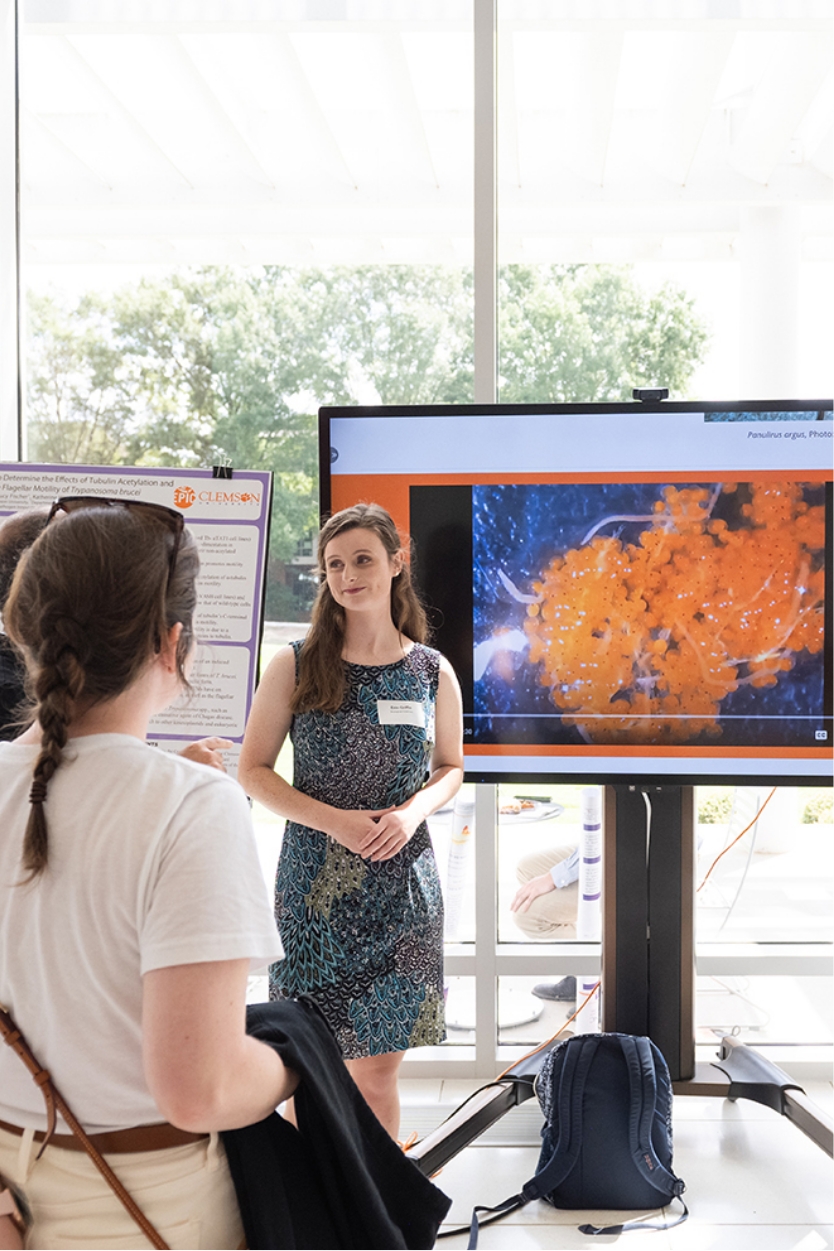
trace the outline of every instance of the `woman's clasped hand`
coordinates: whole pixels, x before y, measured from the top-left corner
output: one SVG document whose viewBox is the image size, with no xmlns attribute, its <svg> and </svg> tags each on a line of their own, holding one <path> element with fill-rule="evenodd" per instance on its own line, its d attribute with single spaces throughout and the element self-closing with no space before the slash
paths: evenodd
<svg viewBox="0 0 834 1251">
<path fill-rule="evenodd" d="M 392 806 L 375 812 L 365 812 L 345 813 L 340 821 L 340 832 L 336 839 L 364 858 L 375 862 L 389 859 L 402 849 L 419 827 L 426 816 L 419 813 Z M 350 827 L 355 818 L 357 826 L 355 835 Z"/>
</svg>

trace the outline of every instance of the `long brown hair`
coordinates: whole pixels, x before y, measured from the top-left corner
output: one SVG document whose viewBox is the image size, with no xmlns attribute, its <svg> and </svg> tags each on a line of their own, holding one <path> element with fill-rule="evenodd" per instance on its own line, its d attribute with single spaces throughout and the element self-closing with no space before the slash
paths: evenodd
<svg viewBox="0 0 834 1251">
<path fill-rule="evenodd" d="M 0 612 L 9 593 L 15 570 L 24 551 L 34 542 L 46 525 L 48 512 L 44 509 L 20 512 L 7 517 L 0 525 Z"/>
<path fill-rule="evenodd" d="M 312 612 L 311 626 L 299 656 L 299 679 L 290 704 L 293 712 L 316 710 L 335 713 L 340 707 L 346 694 L 346 672 L 342 658 L 345 624 L 344 610 L 334 600 L 326 581 L 325 566 L 325 549 L 332 539 L 353 529 L 365 529 L 377 534 L 390 560 L 405 547 L 392 517 L 381 506 L 371 503 L 361 503 L 336 513 L 326 521 L 319 534 L 318 547 L 318 570 L 321 581 Z M 419 643 L 425 643 L 429 636 L 427 617 L 412 582 L 408 563 L 404 562 L 399 576 L 392 579 L 390 604 L 392 621 L 399 633 Z"/>
<path fill-rule="evenodd" d="M 184 530 L 169 583 L 170 556 L 176 536 L 155 516 L 122 509 L 85 508 L 63 517 L 47 527 L 20 561 L 3 613 L 9 637 L 24 653 L 35 717 L 42 730 L 41 749 L 34 771 L 22 861 L 31 881 L 47 867 L 48 838 L 44 807 L 48 784 L 62 761 L 70 724 L 79 713 L 128 689 L 161 646 L 164 635 L 179 621 L 183 627 L 177 647 L 176 664 L 180 681 L 187 686 L 184 664 L 191 646 L 199 559 L 193 538 Z"/>
</svg>

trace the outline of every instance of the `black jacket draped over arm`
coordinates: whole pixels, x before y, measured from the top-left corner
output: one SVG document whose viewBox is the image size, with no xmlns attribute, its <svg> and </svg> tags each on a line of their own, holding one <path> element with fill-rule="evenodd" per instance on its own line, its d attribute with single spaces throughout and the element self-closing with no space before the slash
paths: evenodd
<svg viewBox="0 0 834 1251">
<path fill-rule="evenodd" d="M 276 1114 L 245 1128 L 222 1133 L 249 1248 L 432 1248 L 439 1225 L 452 1201 L 428 1180 L 379 1124 L 350 1076 L 327 1024 L 310 999 L 251 1005 L 247 1010 L 247 1032 L 274 1047 L 286 1064 L 300 1074 L 302 1080 L 294 1097 L 298 1130 Z"/>
</svg>

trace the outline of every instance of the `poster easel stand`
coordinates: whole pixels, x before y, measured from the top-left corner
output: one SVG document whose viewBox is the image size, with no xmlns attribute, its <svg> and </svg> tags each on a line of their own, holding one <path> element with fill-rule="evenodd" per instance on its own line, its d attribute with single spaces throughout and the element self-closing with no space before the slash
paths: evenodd
<svg viewBox="0 0 834 1251">
<path fill-rule="evenodd" d="M 722 1038 L 716 1063 L 695 1065 L 694 1027 L 695 953 L 694 924 L 695 870 L 695 806 L 693 786 L 638 784 L 606 786 L 604 806 L 604 885 L 602 945 L 602 1030 L 648 1035 L 662 1051 L 669 1067 L 675 1094 L 749 1099 L 769 1106 L 786 1117 L 830 1156 L 834 1156 L 832 1122 L 787 1074 L 751 1048 L 730 1037 Z M 519 1062 L 499 1081 L 480 1090 L 408 1153 L 425 1174 L 432 1175 L 504 1114 L 533 1095 L 533 1081 L 546 1053 L 547 1048 Z"/>
</svg>

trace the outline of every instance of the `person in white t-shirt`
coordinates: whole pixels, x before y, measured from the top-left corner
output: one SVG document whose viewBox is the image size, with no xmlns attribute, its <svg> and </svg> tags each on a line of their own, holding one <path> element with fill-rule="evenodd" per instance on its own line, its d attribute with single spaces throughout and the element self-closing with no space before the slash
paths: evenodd
<svg viewBox="0 0 834 1251">
<path fill-rule="evenodd" d="M 243 1239 L 240 1218 L 218 1132 L 262 1120 L 293 1092 L 297 1080 L 272 1049 L 244 1033 L 247 974 L 282 957 L 243 791 L 221 771 L 145 746 L 148 722 L 187 687 L 198 560 L 195 544 L 174 510 L 131 502 L 72 498 L 56 502 L 46 528 L 20 563 L 3 616 L 9 636 L 24 653 L 37 706 L 33 725 L 13 743 L 0 743 L 0 995 L 40 1061 L 137 1203 L 170 1246 L 235 1247 Z M 27 1246 L 145 1247 L 145 1238 L 63 1124 L 38 1159 L 46 1125 L 43 1098 L 21 1061 L 9 1048 L 0 1047 L 0 1174 L 21 1192 L 34 1217 Z"/>
</svg>

